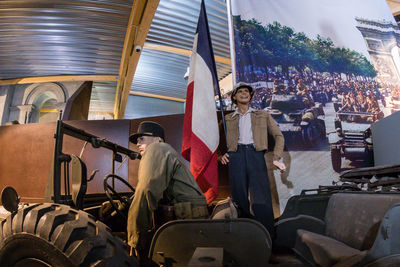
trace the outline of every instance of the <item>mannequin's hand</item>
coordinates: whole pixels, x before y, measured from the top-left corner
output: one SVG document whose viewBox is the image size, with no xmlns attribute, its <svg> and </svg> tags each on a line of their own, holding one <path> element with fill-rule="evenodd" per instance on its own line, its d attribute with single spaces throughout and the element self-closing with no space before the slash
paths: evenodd
<svg viewBox="0 0 400 267">
<path fill-rule="evenodd" d="M 222 156 L 218 157 L 218 161 L 219 161 L 224 165 L 228 164 L 229 162 L 229 157 L 228 153 L 226 153 Z"/>
<path fill-rule="evenodd" d="M 274 166 L 275 166 L 282 172 L 286 171 L 286 167 L 285 164 L 276 160 L 273 161 Z"/>
<path fill-rule="evenodd" d="M 137 259 L 139 256 L 138 252 L 134 247 L 130 247 L 130 256 L 136 256 Z"/>
</svg>

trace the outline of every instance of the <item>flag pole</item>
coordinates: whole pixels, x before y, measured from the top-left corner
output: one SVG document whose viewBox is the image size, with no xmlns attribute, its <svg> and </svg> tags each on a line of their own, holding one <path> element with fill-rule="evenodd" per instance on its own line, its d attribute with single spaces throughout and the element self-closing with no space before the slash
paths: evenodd
<svg viewBox="0 0 400 267">
<path fill-rule="evenodd" d="M 227 131 L 226 128 L 226 124 L 224 114 L 224 104 L 222 100 L 219 84 L 218 79 L 218 77 L 214 77 L 216 78 L 216 82 L 214 83 L 216 88 L 214 88 L 218 95 L 220 106 L 222 121 L 224 132 L 225 144 L 227 144 L 226 135 Z M 209 47 L 213 48 L 212 47 L 211 37 L 210 34 L 208 20 L 204 0 L 202 0 L 201 3 L 201 9 L 202 7 L 205 13 L 205 17 L 207 32 L 209 36 L 208 40 L 209 42 Z M 218 74 L 216 68 L 215 59 L 213 49 L 210 49 L 213 70 L 216 75 L 218 76 Z M 226 146 L 226 151 L 223 152 L 227 152 L 227 148 Z"/>
<path fill-rule="evenodd" d="M 234 85 L 236 81 L 236 56 L 234 50 L 235 52 L 234 33 L 234 29 L 233 24 L 232 17 L 231 0 L 228 0 L 226 1 L 227 5 L 228 25 L 229 34 L 230 52 L 231 59 L 232 77 L 232 81 Z"/>
</svg>

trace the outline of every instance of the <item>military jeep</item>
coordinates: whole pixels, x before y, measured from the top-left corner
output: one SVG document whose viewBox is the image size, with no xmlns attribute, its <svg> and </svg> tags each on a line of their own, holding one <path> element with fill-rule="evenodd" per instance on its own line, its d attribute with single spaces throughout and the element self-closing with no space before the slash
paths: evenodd
<svg viewBox="0 0 400 267">
<path fill-rule="evenodd" d="M 340 94 L 336 94 L 332 99 L 333 105 L 335 112 L 338 112 L 339 110 L 342 106 L 342 96 Z"/>
<path fill-rule="evenodd" d="M 336 114 L 336 118 L 334 122 L 335 126 L 335 132 L 328 133 L 328 138 L 330 146 L 332 167 L 337 172 L 341 172 L 342 158 L 343 157 L 351 161 L 364 160 L 367 167 L 373 165 L 373 148 L 372 137 L 370 127 L 371 123 L 373 122 L 374 114 L 365 112 L 355 112 L 341 111 Z"/>
<path fill-rule="evenodd" d="M 134 189 L 126 182 L 114 174 L 114 167 L 111 173 L 104 178 L 104 187 L 106 194 L 97 194 L 85 200 L 88 183 L 96 177 L 96 170 L 88 178 L 86 165 L 79 156 L 63 153 L 63 143 L 64 135 L 71 136 L 91 144 L 93 148 L 104 148 L 112 151 L 112 161 L 122 161 L 122 154 L 132 159 L 141 158 L 138 153 L 96 136 L 62 122 L 58 121 L 55 137 L 55 146 L 52 173 L 48 180 L 45 199 L 46 203 L 26 203 L 20 204 L 16 190 L 11 187 L 6 187 L 2 190 L 1 199 L 2 205 L 11 213 L 4 220 L 0 220 L 0 266 L 139 266 L 136 258 L 128 255 L 127 247 L 118 235 L 123 233 L 125 225 L 120 220 L 117 215 L 126 216 L 126 209 L 129 205 L 129 201 Z M 116 180 L 120 180 L 130 188 L 131 193 L 118 194 L 114 188 Z M 109 225 L 107 221 L 115 221 Z M 108 198 L 109 204 L 104 202 Z"/>
<path fill-rule="evenodd" d="M 303 190 L 300 195 L 291 197 L 288 202 L 284 212 L 276 223 L 277 240 L 274 247 L 290 247 L 302 259 L 306 266 L 398 266 L 400 262 L 400 225 L 399 220 L 400 212 L 399 175 L 400 165 L 370 167 L 347 170 L 340 175 L 340 181 L 330 186 L 321 186 L 317 189 L 311 190 Z M 301 266 L 290 262 L 279 266 Z"/>
<path fill-rule="evenodd" d="M 114 163 L 124 162 L 123 156 L 132 160 L 141 158 L 138 153 L 63 122 L 59 121 L 57 125 L 52 173 L 48 179 L 45 203 L 20 203 L 16 190 L 8 185 L 2 189 L 1 203 L 9 212 L 4 219 L 0 219 L 0 266 L 55 266 L 59 267 L 74 266 L 140 266 L 135 256 L 130 256 L 125 241 L 128 210 L 135 191 L 126 180 L 115 174 Z M 268 232 L 259 222 L 248 218 L 233 218 L 224 214 L 224 209 L 216 204 L 213 215 L 215 219 L 175 220 L 162 225 L 155 234 L 147 259 L 157 266 L 188 266 L 190 262 L 200 264 L 194 266 L 204 266 L 204 259 L 208 262 L 214 260 L 229 266 L 266 266 L 271 254 L 272 241 Z M 97 180 L 96 170 L 89 175 L 86 165 L 80 156 L 66 153 L 63 148 L 68 142 L 62 142 L 65 135 L 81 140 L 84 145 L 89 144 L 103 157 L 104 152 L 112 152 L 112 170 L 103 179 L 104 193 L 86 194 L 90 182 Z M 126 192 L 118 192 L 122 184 L 127 188 Z"/>
<path fill-rule="evenodd" d="M 326 132 L 325 122 L 323 121 L 324 112 L 322 104 L 318 103 L 310 107 L 304 102 L 301 96 L 293 95 L 285 95 L 273 94 L 270 106 L 266 108 L 278 124 L 280 129 L 285 137 L 285 140 L 297 142 L 300 140 L 304 146 L 308 147 L 316 145 L 321 139 L 325 138 Z"/>
</svg>

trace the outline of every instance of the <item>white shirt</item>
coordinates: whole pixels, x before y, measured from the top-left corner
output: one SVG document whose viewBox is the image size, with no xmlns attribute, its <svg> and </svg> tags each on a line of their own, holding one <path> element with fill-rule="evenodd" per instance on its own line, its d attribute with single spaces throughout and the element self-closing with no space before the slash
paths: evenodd
<svg viewBox="0 0 400 267">
<path fill-rule="evenodd" d="M 249 108 L 246 113 L 242 115 L 236 108 L 235 112 L 232 115 L 232 117 L 236 115 L 240 116 L 239 117 L 239 136 L 238 143 L 241 144 L 252 144 L 254 143 L 252 131 L 251 116 L 251 112 L 255 111 L 256 110 L 250 107 Z"/>
</svg>

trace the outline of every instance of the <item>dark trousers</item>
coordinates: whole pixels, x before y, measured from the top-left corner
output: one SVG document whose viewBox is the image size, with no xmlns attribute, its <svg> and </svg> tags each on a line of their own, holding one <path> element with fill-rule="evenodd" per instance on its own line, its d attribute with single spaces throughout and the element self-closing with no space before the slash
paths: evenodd
<svg viewBox="0 0 400 267">
<path fill-rule="evenodd" d="M 245 216 L 249 217 L 253 217 L 258 221 L 264 225 L 270 234 L 272 239 L 274 236 L 274 218 L 272 204 L 270 185 L 268 175 L 267 168 L 264 157 L 264 151 L 256 151 L 253 145 L 238 145 L 237 152 L 229 152 L 229 172 L 230 186 L 233 199 Z"/>
</svg>

